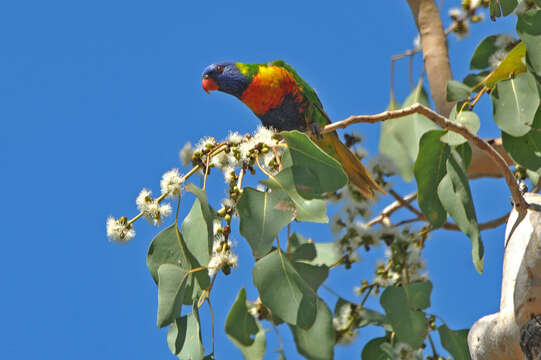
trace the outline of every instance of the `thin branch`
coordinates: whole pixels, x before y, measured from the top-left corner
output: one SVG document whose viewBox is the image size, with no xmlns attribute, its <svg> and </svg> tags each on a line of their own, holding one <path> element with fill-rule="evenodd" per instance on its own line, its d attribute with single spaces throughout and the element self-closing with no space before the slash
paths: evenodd
<svg viewBox="0 0 541 360">
<path fill-rule="evenodd" d="M 504 177 L 510 190 L 513 199 L 514 205 L 519 213 L 523 213 L 527 208 L 527 204 L 522 195 L 514 176 L 503 157 L 487 142 L 467 129 L 465 126 L 451 121 L 427 107 L 421 104 L 416 104 L 399 110 L 387 111 L 372 115 L 367 115 L 351 116 L 344 120 L 327 125 L 321 132 L 322 134 L 346 127 L 355 123 L 374 123 L 402 117 L 416 113 L 423 115 L 442 128 L 456 132 L 478 147 L 490 156 L 500 170 Z"/>
<path fill-rule="evenodd" d="M 412 212 L 418 216 L 423 216 L 422 212 L 413 206 L 409 202 L 404 199 L 397 193 L 392 189 L 390 189 L 389 192 L 400 204 L 401 206 L 405 207 Z"/>
<path fill-rule="evenodd" d="M 389 217 L 393 213 L 403 207 L 402 202 L 397 200 L 386 207 L 384 209 L 379 215 L 369 221 L 367 225 L 372 226 L 383 221 Z M 417 192 L 406 195 L 402 200 L 408 204 L 417 198 Z"/>
</svg>

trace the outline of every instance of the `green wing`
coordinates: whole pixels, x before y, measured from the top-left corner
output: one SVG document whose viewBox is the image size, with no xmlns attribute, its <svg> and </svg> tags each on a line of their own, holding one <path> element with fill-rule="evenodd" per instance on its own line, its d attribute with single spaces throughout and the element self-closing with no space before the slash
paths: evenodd
<svg viewBox="0 0 541 360">
<path fill-rule="evenodd" d="M 294 79 L 301 88 L 301 91 L 304 95 L 310 102 L 313 108 L 312 116 L 313 116 L 315 121 L 322 125 L 328 124 L 332 122 L 329 117 L 324 110 L 321 102 L 316 92 L 312 89 L 308 83 L 301 78 L 293 68 L 282 60 L 275 60 L 277 61 L 270 62 L 267 66 L 278 66 L 283 68 L 293 75 Z"/>
</svg>

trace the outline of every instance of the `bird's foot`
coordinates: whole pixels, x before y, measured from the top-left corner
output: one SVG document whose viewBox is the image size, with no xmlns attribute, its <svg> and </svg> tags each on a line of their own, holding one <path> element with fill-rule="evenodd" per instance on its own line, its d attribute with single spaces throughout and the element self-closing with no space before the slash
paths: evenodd
<svg viewBox="0 0 541 360">
<path fill-rule="evenodd" d="M 309 124 L 309 129 L 312 134 L 317 140 L 321 140 L 322 138 L 321 129 L 320 125 L 316 122 L 313 122 Z"/>
</svg>

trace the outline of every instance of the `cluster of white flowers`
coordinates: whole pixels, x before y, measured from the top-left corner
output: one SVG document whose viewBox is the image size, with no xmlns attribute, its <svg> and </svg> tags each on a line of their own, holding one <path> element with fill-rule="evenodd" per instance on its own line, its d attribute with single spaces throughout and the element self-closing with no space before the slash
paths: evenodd
<svg viewBox="0 0 541 360">
<path fill-rule="evenodd" d="M 344 303 L 338 310 L 336 316 L 333 317 L 332 322 L 334 330 L 339 334 L 338 341 L 339 344 L 348 344 L 352 343 L 355 339 L 357 334 L 356 329 L 353 327 L 355 318 L 352 309 L 352 304 L 348 303 Z"/>
<path fill-rule="evenodd" d="M 167 197 L 174 198 L 178 197 L 181 193 L 184 182 L 184 180 L 181 176 L 178 169 L 175 168 L 163 174 L 160 184 L 161 188 L 161 194 L 167 194 Z"/>
<path fill-rule="evenodd" d="M 127 243 L 135 237 L 135 231 L 130 223 L 129 225 L 126 217 L 122 217 L 116 220 L 113 216 L 109 216 L 106 222 L 106 228 L 107 236 L 111 239 L 115 241 L 123 243 Z"/>
<path fill-rule="evenodd" d="M 426 263 L 422 257 L 422 248 L 416 243 L 416 239 L 406 235 L 393 227 L 383 227 L 378 231 L 380 239 L 384 240 L 386 236 L 389 239 L 394 238 L 393 243 L 402 242 L 408 243 L 406 253 L 400 255 L 406 259 L 404 266 L 407 270 L 407 277 L 409 282 L 423 281 L 428 279 L 428 274 L 426 271 Z M 403 279 L 404 274 L 394 271 L 393 272 L 392 266 L 386 274 L 377 274 L 374 279 L 374 283 L 380 286 L 385 287 L 396 284 L 399 280 Z M 394 256 L 390 247 L 385 248 L 385 255 L 389 260 Z M 378 262 L 375 266 L 379 268 L 383 267 L 383 262 Z"/>
<path fill-rule="evenodd" d="M 489 57 L 488 61 L 491 68 L 493 69 L 497 68 L 504 59 L 509 52 L 508 47 L 516 40 L 512 36 L 505 34 L 501 34 L 495 39 L 494 44 L 498 49 Z"/>
<path fill-rule="evenodd" d="M 167 203 L 165 204 L 161 204 L 155 199 L 151 198 L 151 190 L 143 189 L 138 196 L 136 200 L 137 208 L 142 212 L 144 217 L 151 223 L 156 226 L 161 225 L 163 219 L 171 214 L 172 210 L 171 205 Z"/>
<path fill-rule="evenodd" d="M 238 256 L 232 251 L 233 243 L 224 236 L 221 220 L 215 220 L 213 223 L 214 240 L 212 254 L 211 258 L 208 264 L 208 272 L 211 277 L 215 275 L 220 269 L 236 267 L 238 263 Z"/>
<path fill-rule="evenodd" d="M 215 237 L 213 246 L 213 250 L 211 258 L 208 265 L 208 272 L 211 277 L 215 275 L 220 269 L 228 267 L 236 267 L 238 263 L 238 257 L 232 250 L 233 244 L 230 240 L 226 240 L 223 235 L 219 235 Z"/>
<path fill-rule="evenodd" d="M 262 167 L 270 171 L 275 163 L 275 153 L 272 148 L 275 148 L 279 156 L 282 152 L 282 148 L 275 146 L 279 143 L 274 137 L 275 131 L 262 126 L 259 126 L 252 136 L 243 136 L 237 132 L 231 132 L 226 140 L 228 148 L 212 157 L 211 162 L 212 166 L 219 169 L 223 172 L 226 183 L 230 183 L 236 179 L 235 171 L 243 166 L 250 165 L 250 161 L 257 156 Z M 204 138 L 198 144 L 196 151 L 202 153 L 216 145 L 216 141 L 212 138 Z"/>
<path fill-rule="evenodd" d="M 196 144 L 195 151 L 193 152 L 197 152 L 201 153 L 209 150 L 215 146 L 217 145 L 216 139 L 212 137 L 204 137 Z"/>
<path fill-rule="evenodd" d="M 449 9 L 448 14 L 453 20 L 457 20 L 463 16 L 464 14 L 463 9 L 456 7 L 454 7 Z"/>
<path fill-rule="evenodd" d="M 393 354 L 392 359 L 401 360 L 423 360 L 422 349 L 415 350 L 408 344 L 399 342 L 393 345 Z"/>
<path fill-rule="evenodd" d="M 369 163 L 368 168 L 371 173 L 381 175 L 390 176 L 394 175 L 398 173 L 398 169 L 393 162 L 388 156 L 382 154 L 378 154 L 378 155 L 370 159 Z"/>
<path fill-rule="evenodd" d="M 188 141 L 179 152 L 179 158 L 181 162 L 184 166 L 189 166 L 187 165 L 191 164 L 192 159 L 194 150 L 190 141 Z"/>
</svg>

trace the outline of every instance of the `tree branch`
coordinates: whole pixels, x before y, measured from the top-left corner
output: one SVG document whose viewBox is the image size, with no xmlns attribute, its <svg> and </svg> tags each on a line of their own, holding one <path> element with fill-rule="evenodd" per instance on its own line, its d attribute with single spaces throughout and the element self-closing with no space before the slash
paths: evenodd
<svg viewBox="0 0 541 360">
<path fill-rule="evenodd" d="M 449 114 L 454 104 L 446 101 L 446 84 L 452 77 L 449 61 L 445 34 L 437 6 L 433 0 L 408 0 L 409 5 L 421 38 L 421 46 L 431 92 L 437 111 L 445 116 Z"/>
<path fill-rule="evenodd" d="M 474 134 L 462 125 L 451 121 L 427 107 L 420 104 L 416 104 L 399 110 L 387 111 L 372 115 L 365 115 L 351 116 L 344 120 L 327 125 L 322 129 L 321 134 L 331 132 L 348 126 L 357 123 L 375 123 L 387 120 L 394 119 L 417 113 L 423 115 L 442 128 L 453 131 L 461 135 L 488 155 L 493 161 L 502 174 L 510 190 L 513 199 L 514 205 L 521 214 L 526 210 L 527 205 L 520 191 L 513 174 L 509 168 L 507 163 L 499 152 L 494 149 L 490 144 L 478 136 Z"/>
</svg>

